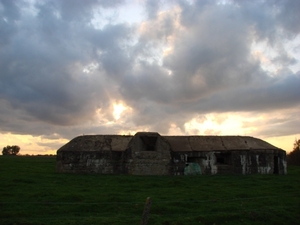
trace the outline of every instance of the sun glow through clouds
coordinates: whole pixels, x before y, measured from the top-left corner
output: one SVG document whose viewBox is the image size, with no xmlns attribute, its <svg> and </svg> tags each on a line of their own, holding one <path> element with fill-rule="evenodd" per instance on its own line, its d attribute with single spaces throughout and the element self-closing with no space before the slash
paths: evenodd
<svg viewBox="0 0 300 225">
<path fill-rule="evenodd" d="M 120 104 L 114 104 L 113 107 L 113 115 L 116 120 L 119 120 L 120 119 L 121 115 L 124 111 L 126 108 L 122 103 L 118 103 Z"/>
</svg>

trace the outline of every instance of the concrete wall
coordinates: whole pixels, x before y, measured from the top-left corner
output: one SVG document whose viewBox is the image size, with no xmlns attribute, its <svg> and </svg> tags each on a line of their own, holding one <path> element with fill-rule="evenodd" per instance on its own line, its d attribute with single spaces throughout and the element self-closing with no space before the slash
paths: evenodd
<svg viewBox="0 0 300 225">
<path fill-rule="evenodd" d="M 125 150 L 133 136 L 107 135 L 88 135 L 86 136 L 80 136 L 75 138 L 65 145 L 60 148 L 57 152 L 57 162 L 56 167 L 58 172 L 81 173 L 89 173 L 112 174 L 124 174 L 128 173 L 126 167 L 127 153 Z"/>
<path fill-rule="evenodd" d="M 96 151 L 85 151 L 83 152 L 70 151 L 66 152 L 61 152 L 57 154 L 57 171 L 61 172 L 76 173 L 88 173 L 111 174 L 126 174 L 127 172 L 124 161 L 126 160 L 125 152 L 103 151 L 102 152 Z"/>
<path fill-rule="evenodd" d="M 172 174 L 177 175 L 183 175 L 186 167 L 189 167 L 189 164 L 197 163 L 201 169 L 201 174 L 270 174 L 287 174 L 286 155 L 285 151 L 281 150 L 238 150 L 230 151 L 219 151 L 185 152 L 172 152 L 172 167 L 173 169 Z"/>
<path fill-rule="evenodd" d="M 129 152 L 128 156 L 129 158 L 127 162 L 128 173 L 134 175 L 170 175 L 171 166 L 171 152 L 169 144 L 157 133 L 143 133 L 141 132 L 134 136 L 129 145 Z"/>
</svg>

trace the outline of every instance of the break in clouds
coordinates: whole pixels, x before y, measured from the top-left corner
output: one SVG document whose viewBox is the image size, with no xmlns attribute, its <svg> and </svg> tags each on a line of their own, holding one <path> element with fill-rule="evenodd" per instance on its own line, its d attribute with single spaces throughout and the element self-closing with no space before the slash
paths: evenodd
<svg viewBox="0 0 300 225">
<path fill-rule="evenodd" d="M 266 115 L 264 124 L 257 124 L 258 130 L 248 135 L 291 135 L 299 132 L 300 86 L 299 56 L 300 40 L 300 1 L 289 0 L 247 1 L 152 1 L 92 0 L 86 1 L 76 0 L 68 1 L 52 0 L 42 1 L 0 0 L 0 132 L 5 133 L 40 135 L 51 138 L 54 134 L 64 138 L 71 138 L 82 133 L 113 133 L 128 132 L 140 130 L 157 131 L 163 134 L 171 133 L 170 129 L 175 127 L 178 132 L 183 134 L 193 132 L 186 128 L 185 124 L 195 118 L 204 122 L 207 114 L 238 113 L 246 113 L 253 116 Z M 280 116 L 274 123 L 273 113 Z M 123 111 L 118 113 L 116 109 L 119 105 Z"/>
</svg>

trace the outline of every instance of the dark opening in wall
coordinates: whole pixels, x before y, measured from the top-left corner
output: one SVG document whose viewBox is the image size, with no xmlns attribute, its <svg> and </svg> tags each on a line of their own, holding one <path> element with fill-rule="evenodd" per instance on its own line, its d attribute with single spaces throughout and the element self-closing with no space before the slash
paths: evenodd
<svg viewBox="0 0 300 225">
<path fill-rule="evenodd" d="M 217 164 L 220 164 L 227 165 L 231 164 L 231 153 L 215 153 L 216 158 L 217 160 L 216 159 Z"/>
<path fill-rule="evenodd" d="M 218 158 L 217 156 L 217 163 L 220 164 L 225 164 L 225 159 L 224 158 L 219 156 Z"/>
<path fill-rule="evenodd" d="M 145 146 L 145 149 L 143 150 L 150 151 L 154 151 L 156 150 L 156 146 L 157 136 L 142 136 L 140 137 Z"/>
<path fill-rule="evenodd" d="M 187 163 L 199 163 L 203 160 L 201 159 L 206 159 L 206 157 L 187 157 Z"/>
</svg>

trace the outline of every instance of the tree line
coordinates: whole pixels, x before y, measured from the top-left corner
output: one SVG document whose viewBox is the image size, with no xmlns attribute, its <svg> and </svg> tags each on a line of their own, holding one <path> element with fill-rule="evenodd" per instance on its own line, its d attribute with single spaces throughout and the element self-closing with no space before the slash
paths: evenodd
<svg viewBox="0 0 300 225">
<path fill-rule="evenodd" d="M 7 145 L 9 146 L 3 147 L 3 149 L 2 154 L 5 155 L 17 155 L 19 153 L 20 149 L 20 147 L 16 145 L 11 146 Z"/>
<path fill-rule="evenodd" d="M 287 156 L 287 161 L 288 165 L 296 165 L 300 166 L 300 139 L 296 139 L 294 143 L 293 151 L 290 152 Z"/>
</svg>

